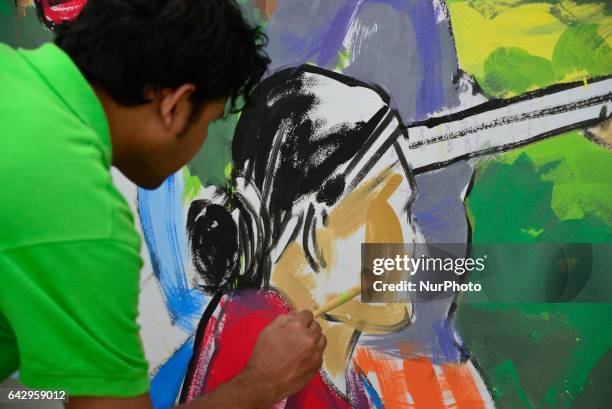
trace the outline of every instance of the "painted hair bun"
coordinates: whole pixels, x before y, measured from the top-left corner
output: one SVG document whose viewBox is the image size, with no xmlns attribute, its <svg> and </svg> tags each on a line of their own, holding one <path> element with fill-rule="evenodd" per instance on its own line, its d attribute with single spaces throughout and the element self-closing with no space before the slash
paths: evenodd
<svg viewBox="0 0 612 409">
<path fill-rule="evenodd" d="M 206 200 L 197 200 L 191 203 L 188 215 L 188 232 L 193 263 L 203 282 L 202 286 L 205 292 L 212 294 L 220 290 L 229 291 L 237 279 L 240 270 L 237 226 L 231 215 L 225 207 L 218 204 L 214 204 Z"/>
</svg>

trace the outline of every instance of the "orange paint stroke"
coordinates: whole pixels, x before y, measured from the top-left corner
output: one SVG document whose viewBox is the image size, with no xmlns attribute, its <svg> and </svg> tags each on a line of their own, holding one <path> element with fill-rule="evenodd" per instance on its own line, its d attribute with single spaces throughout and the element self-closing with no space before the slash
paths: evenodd
<svg viewBox="0 0 612 409">
<path fill-rule="evenodd" d="M 475 374 L 470 371 L 469 365 L 463 364 L 447 364 L 439 366 L 438 373 L 429 358 L 415 358 L 403 360 L 390 357 L 366 347 L 358 347 L 355 352 L 353 360 L 357 367 L 371 379 L 376 378 L 377 388 L 385 409 L 485 409 L 486 407 L 474 378 Z"/>
<path fill-rule="evenodd" d="M 442 366 L 444 376 L 453 394 L 456 404 L 457 409 L 485 409 L 485 405 L 483 401 L 479 390 L 474 380 L 474 376 L 470 370 L 469 366 L 465 364 L 448 364 Z"/>
<path fill-rule="evenodd" d="M 378 390 L 385 409 L 414 409 L 407 387 L 401 366 L 401 361 L 377 353 L 366 347 L 359 347 L 354 356 L 354 361 L 356 364 L 366 376 L 374 374 L 378 385 Z"/>
<path fill-rule="evenodd" d="M 441 388 L 433 366 L 430 360 L 426 358 L 403 360 L 403 368 L 405 377 L 410 393 L 413 397 L 415 409 L 445 409 Z"/>
</svg>

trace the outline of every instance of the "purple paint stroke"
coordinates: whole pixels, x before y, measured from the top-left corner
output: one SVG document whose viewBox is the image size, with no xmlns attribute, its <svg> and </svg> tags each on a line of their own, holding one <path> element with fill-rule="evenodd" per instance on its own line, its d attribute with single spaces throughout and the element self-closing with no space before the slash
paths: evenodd
<svg viewBox="0 0 612 409">
<path fill-rule="evenodd" d="M 464 346 L 460 344 L 458 333 L 455 327 L 455 323 L 453 319 L 443 319 L 434 324 L 433 327 L 431 345 L 436 347 L 433 348 L 431 360 L 435 365 L 458 362 L 465 358 L 467 353 Z"/>
<path fill-rule="evenodd" d="M 324 41 L 318 41 L 322 46 L 319 51 L 319 55 L 316 61 L 319 66 L 328 67 L 335 64 L 338 57 L 338 53 L 343 50 L 343 42 L 346 36 L 351 22 L 354 16 L 358 14 L 364 4 L 372 3 L 385 4 L 392 6 L 395 10 L 399 12 L 407 10 L 407 0 L 360 0 L 358 1 L 346 1 L 337 12 L 324 35 Z"/>
<path fill-rule="evenodd" d="M 421 227 L 429 241 L 433 242 L 442 243 L 448 240 L 448 232 L 456 221 L 456 216 L 465 213 L 465 209 L 463 203 L 451 196 L 444 196 L 436 202 L 429 204 L 429 208 L 414 213 Z"/>
<path fill-rule="evenodd" d="M 442 53 L 440 43 L 440 36 L 437 30 L 438 25 L 433 3 L 429 0 L 417 0 L 415 5 L 410 12 L 416 37 L 416 41 L 419 53 L 419 61 L 423 70 L 423 76 L 419 93 L 419 102 L 416 106 L 415 119 L 420 120 L 426 119 L 428 115 L 444 107 L 445 103 L 444 82 L 440 63 L 442 60 Z"/>
<path fill-rule="evenodd" d="M 352 407 L 355 408 L 378 408 L 377 404 L 380 400 L 375 391 L 367 388 L 367 378 L 358 367 L 356 367 L 354 363 L 350 362 L 346 370 L 345 377 L 347 389 L 347 396 Z"/>
<path fill-rule="evenodd" d="M 322 27 L 316 35 L 310 32 L 308 38 L 291 34 L 284 34 L 281 40 L 282 48 L 279 52 L 283 55 L 294 58 L 293 65 L 300 65 L 314 60 L 316 64 L 322 67 L 331 68 L 336 64 L 339 52 L 343 51 L 343 42 L 346 36 L 352 20 L 353 16 L 357 15 L 363 6 L 367 4 L 386 4 L 392 7 L 398 12 L 402 12 L 408 10 L 408 2 L 405 0 L 349 0 L 344 2 L 335 13 L 334 17 L 324 24 L 328 28 Z"/>
<path fill-rule="evenodd" d="M 297 55 L 301 56 L 302 60 L 298 65 L 300 65 L 313 58 L 316 54 L 317 46 L 313 45 L 308 46 L 304 38 L 299 36 L 288 34 L 284 34 L 281 40 L 282 48 L 282 54 L 292 55 Z"/>
<path fill-rule="evenodd" d="M 352 17 L 363 1 L 350 1 L 341 6 L 330 23 L 328 29 L 324 35 L 325 40 L 324 44 L 325 46 L 321 48 L 317 61 L 317 65 L 326 67 L 331 63 L 335 63 L 338 57 L 338 52 L 342 49 L 342 45 L 348 29 L 348 27 Z"/>
</svg>

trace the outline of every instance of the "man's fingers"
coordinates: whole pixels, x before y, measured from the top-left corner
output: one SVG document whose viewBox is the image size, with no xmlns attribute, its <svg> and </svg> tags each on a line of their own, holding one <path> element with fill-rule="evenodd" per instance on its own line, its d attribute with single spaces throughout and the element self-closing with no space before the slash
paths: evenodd
<svg viewBox="0 0 612 409">
<path fill-rule="evenodd" d="M 269 325 L 270 328 L 276 328 L 283 325 L 284 324 L 292 319 L 292 316 L 288 314 L 284 314 L 275 318 Z"/>
<path fill-rule="evenodd" d="M 318 342 L 319 339 L 322 334 L 322 329 L 318 322 L 314 320 L 313 320 L 308 328 L 308 331 L 313 335 L 314 339 Z"/>
<path fill-rule="evenodd" d="M 323 334 L 321 334 L 318 344 L 318 349 L 322 351 L 325 350 L 325 349 L 327 345 L 327 340 L 325 335 Z"/>
<path fill-rule="evenodd" d="M 313 321 L 313 315 L 311 311 L 307 310 L 304 310 L 294 315 L 295 319 L 299 320 L 305 327 L 309 327 L 310 325 Z"/>
</svg>

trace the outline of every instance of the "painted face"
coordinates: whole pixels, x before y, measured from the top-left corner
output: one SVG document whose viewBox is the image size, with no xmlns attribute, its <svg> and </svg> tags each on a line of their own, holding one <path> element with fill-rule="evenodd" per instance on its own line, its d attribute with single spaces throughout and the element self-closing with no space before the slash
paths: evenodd
<svg viewBox="0 0 612 409">
<path fill-rule="evenodd" d="M 345 192 L 331 208 L 311 210 L 312 218 L 307 216 L 304 230 L 308 239 L 291 241 L 280 256 L 272 269 L 271 284 L 286 295 L 297 309 L 315 309 L 346 290 L 360 284 L 361 260 L 361 243 L 424 243 L 424 239 L 415 223 L 410 218 L 409 207 L 415 196 L 414 185 L 410 171 L 402 153 L 406 151 L 407 139 L 399 127 L 398 121 L 394 118 L 376 141 L 362 150 L 342 171 L 345 182 Z M 323 368 L 335 386 L 342 391 L 346 388 L 344 375 L 348 357 L 359 332 L 387 333 L 401 329 L 410 323 L 412 316 L 412 303 L 371 304 L 361 303 L 358 297 L 327 313 L 320 323 L 329 343 L 324 355 Z"/>
<path fill-rule="evenodd" d="M 331 208 L 310 211 L 320 215 L 312 217 L 313 222 L 306 222 L 308 241 L 297 240 L 289 244 L 274 266 L 271 278 L 272 285 L 284 292 L 299 309 L 306 308 L 315 309 L 347 289 L 360 285 L 361 257 L 361 243 L 397 243 L 424 242 L 419 230 L 410 219 L 408 208 L 414 197 L 414 185 L 403 155 L 407 141 L 394 119 L 372 146 L 366 146 L 344 170 L 345 192 Z M 410 304 L 363 304 L 356 298 L 333 310 L 325 316 L 328 321 L 333 321 L 363 332 L 381 333 L 398 330 L 410 322 L 412 309 Z"/>
</svg>

